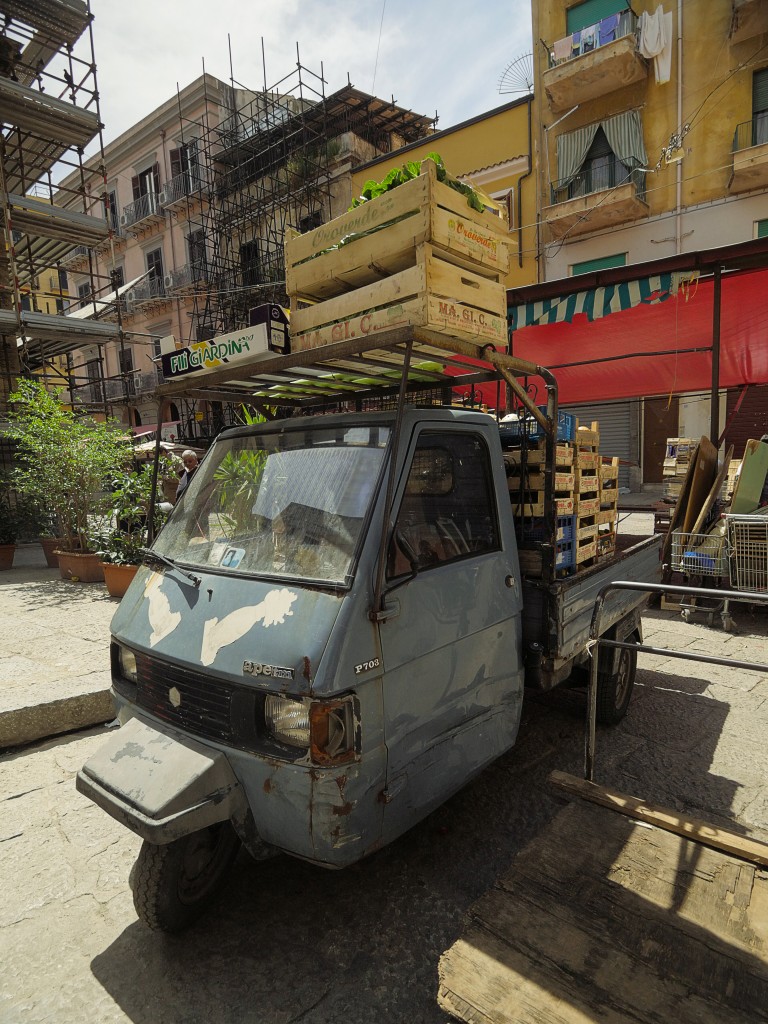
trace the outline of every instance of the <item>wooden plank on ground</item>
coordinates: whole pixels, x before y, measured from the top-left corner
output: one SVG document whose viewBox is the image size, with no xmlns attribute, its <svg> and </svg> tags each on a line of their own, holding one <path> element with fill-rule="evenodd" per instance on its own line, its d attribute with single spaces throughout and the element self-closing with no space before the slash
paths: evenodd
<svg viewBox="0 0 768 1024">
<path fill-rule="evenodd" d="M 470 1024 L 691 1024 L 754 1024 L 768 1021 L 768 872 L 687 839 L 642 824 L 586 801 L 573 801 L 517 857 L 510 871 L 470 909 L 460 937 L 440 959 L 438 1001 L 443 1010 Z"/>
</svg>

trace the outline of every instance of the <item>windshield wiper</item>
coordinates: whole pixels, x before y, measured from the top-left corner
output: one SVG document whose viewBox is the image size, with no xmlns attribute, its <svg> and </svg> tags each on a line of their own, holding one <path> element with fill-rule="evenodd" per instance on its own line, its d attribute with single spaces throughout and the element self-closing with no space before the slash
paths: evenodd
<svg viewBox="0 0 768 1024">
<path fill-rule="evenodd" d="M 153 561 L 173 569 L 181 575 L 191 581 L 195 588 L 199 588 L 201 582 L 201 578 L 181 568 L 170 558 L 150 549 L 145 548 L 141 548 L 140 552 L 144 561 L 149 562 Z"/>
</svg>

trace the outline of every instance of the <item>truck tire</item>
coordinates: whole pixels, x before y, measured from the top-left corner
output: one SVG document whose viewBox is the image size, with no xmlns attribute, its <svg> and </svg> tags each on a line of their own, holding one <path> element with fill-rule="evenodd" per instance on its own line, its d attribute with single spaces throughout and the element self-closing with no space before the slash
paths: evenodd
<svg viewBox="0 0 768 1024">
<path fill-rule="evenodd" d="M 156 845 L 146 841 L 142 844 L 132 877 L 134 907 L 139 918 L 151 929 L 166 932 L 178 932 L 196 920 L 212 901 L 222 886 L 239 849 L 240 841 L 231 824 L 227 821 L 193 833 L 165 845 Z"/>
<path fill-rule="evenodd" d="M 637 667 L 637 651 L 626 649 L 616 650 L 615 672 L 603 667 L 612 664 L 613 649 L 603 648 L 600 652 L 600 661 L 598 667 L 597 704 L 596 719 L 598 723 L 605 725 L 616 725 L 625 717 L 632 695 Z M 627 642 L 638 639 L 634 633 L 627 637 Z"/>
</svg>

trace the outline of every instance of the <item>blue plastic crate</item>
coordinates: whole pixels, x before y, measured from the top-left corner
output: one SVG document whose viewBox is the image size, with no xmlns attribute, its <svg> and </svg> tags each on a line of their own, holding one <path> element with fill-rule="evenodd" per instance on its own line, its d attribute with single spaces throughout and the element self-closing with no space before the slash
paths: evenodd
<svg viewBox="0 0 768 1024">
<path fill-rule="evenodd" d="M 544 541 L 548 539 L 545 521 L 542 517 L 523 521 L 519 523 L 519 532 L 526 541 Z M 574 515 L 556 517 L 556 543 L 560 543 L 574 540 L 575 519 Z"/>
<path fill-rule="evenodd" d="M 499 424 L 502 446 L 514 447 L 519 446 L 523 438 L 534 440 L 541 439 L 544 435 L 543 429 L 535 418 L 527 415 L 523 420 L 505 422 Z M 557 441 L 574 441 L 576 428 L 576 416 L 571 414 L 558 410 L 558 420 Z M 545 415 L 547 410 L 546 406 L 538 406 Z"/>
</svg>

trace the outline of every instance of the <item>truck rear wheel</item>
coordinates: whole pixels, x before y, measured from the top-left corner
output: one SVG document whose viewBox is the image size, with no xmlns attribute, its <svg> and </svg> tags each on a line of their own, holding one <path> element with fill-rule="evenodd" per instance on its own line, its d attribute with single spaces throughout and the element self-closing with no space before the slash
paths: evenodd
<svg viewBox="0 0 768 1024">
<path fill-rule="evenodd" d="M 186 927 L 196 920 L 212 901 L 222 886 L 239 849 L 240 840 L 228 821 L 198 831 L 163 846 L 144 841 L 136 862 L 133 877 L 133 892 L 134 906 L 139 919 L 152 929 L 167 932 L 176 932 Z"/>
<path fill-rule="evenodd" d="M 599 654 L 596 719 L 598 723 L 608 725 L 618 724 L 625 716 L 632 696 L 637 666 L 637 651 L 624 648 L 616 651 L 615 667 L 612 671 L 610 667 L 615 650 L 608 648 L 602 648 Z M 626 641 L 638 640 L 636 634 L 631 634 Z"/>
</svg>

